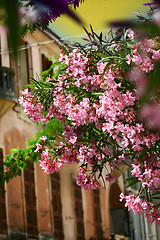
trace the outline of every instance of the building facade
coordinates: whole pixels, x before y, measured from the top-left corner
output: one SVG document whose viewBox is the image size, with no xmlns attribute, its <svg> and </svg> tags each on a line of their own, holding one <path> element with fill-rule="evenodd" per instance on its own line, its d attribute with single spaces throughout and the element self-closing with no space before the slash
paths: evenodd
<svg viewBox="0 0 160 240">
<path fill-rule="evenodd" d="M 123 179 L 121 175 L 116 182 L 112 185 L 107 184 L 99 189 L 93 191 L 82 189 L 76 185 L 75 181 L 77 169 L 77 165 L 64 165 L 60 171 L 49 176 L 40 168 L 38 163 L 30 164 L 28 170 L 23 170 L 22 175 L 11 180 L 7 183 L 2 184 L 0 188 L 0 239 L 22 240 L 31 239 L 77 240 L 102 239 L 110 237 L 111 230 L 118 234 L 116 239 L 130 239 L 121 236 L 129 235 L 127 221 L 124 227 L 122 219 L 125 218 L 124 208 L 124 204 L 118 203 L 118 195 L 123 189 Z M 18 55 L 17 60 L 13 58 L 8 48 L 6 33 L 1 34 L 0 39 L 1 44 L 0 67 L 0 161 L 0 165 L 3 161 L 5 155 L 10 154 L 11 148 L 25 148 L 28 139 L 34 136 L 40 128 L 35 126 L 24 113 L 18 103 L 14 104 L 27 84 L 30 77 L 34 78 L 44 70 L 48 69 L 50 65 L 48 58 L 59 56 L 61 43 L 57 37 L 50 31 L 44 31 L 37 30 L 34 34 L 28 35 L 21 41 L 21 45 L 18 50 Z M 115 221 L 115 217 L 116 209 L 120 209 L 121 214 L 117 229 L 113 228 Z M 14 76 L 14 88 L 10 81 Z M 10 106 L 7 102 L 11 102 Z"/>
</svg>

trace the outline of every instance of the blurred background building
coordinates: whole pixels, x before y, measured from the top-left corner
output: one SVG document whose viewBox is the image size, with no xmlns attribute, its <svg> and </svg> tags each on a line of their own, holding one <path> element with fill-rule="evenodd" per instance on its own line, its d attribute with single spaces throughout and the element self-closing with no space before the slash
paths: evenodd
<svg viewBox="0 0 160 240">
<path fill-rule="evenodd" d="M 124 189 L 123 175 L 119 176 L 117 181 L 111 184 L 106 183 L 106 186 L 94 191 L 82 189 L 76 185 L 75 181 L 77 165 L 71 165 L 63 166 L 59 172 L 49 175 L 43 172 L 38 163 L 29 164 L 29 169 L 22 172 L 22 176 L 16 177 L 7 184 L 5 182 L 0 188 L 0 239 L 17 240 L 35 239 L 48 240 L 85 240 L 102 240 L 110 237 L 111 233 L 115 233 L 115 239 L 138 240 L 156 240 L 160 239 L 160 229 L 156 226 L 151 227 L 145 220 L 143 216 L 129 214 L 124 207 L 124 203 L 119 203 L 119 195 Z M 70 21 L 65 15 L 49 26 L 51 28 L 44 32 L 38 30 L 32 35 L 29 34 L 21 40 L 21 45 L 18 50 L 18 58 L 14 59 L 8 48 L 7 34 L 5 32 L 1 33 L 0 40 L 1 53 L 0 58 L 0 162 L 4 161 L 4 156 L 10 153 L 11 148 L 25 148 L 28 139 L 34 136 L 40 128 L 35 126 L 24 113 L 18 103 L 18 99 L 28 82 L 30 77 L 36 78 L 36 75 L 49 68 L 51 62 L 47 60 L 54 56 L 59 56 L 60 52 L 61 40 L 78 41 L 85 36 L 83 28 Z M 133 1 L 128 4 L 128 0 L 119 1 L 115 0 L 110 1 L 104 0 L 100 0 L 96 6 L 98 0 L 86 0 L 86 4 L 81 5 L 77 12 L 85 23 L 85 27 L 89 30 L 89 24 L 91 24 L 96 32 L 101 31 L 106 28 L 108 22 L 114 21 L 115 17 L 122 19 L 129 16 L 130 12 L 141 10 L 142 0 Z M 106 33 L 106 29 L 102 32 Z M 60 39 L 57 34 L 62 38 Z"/>
</svg>

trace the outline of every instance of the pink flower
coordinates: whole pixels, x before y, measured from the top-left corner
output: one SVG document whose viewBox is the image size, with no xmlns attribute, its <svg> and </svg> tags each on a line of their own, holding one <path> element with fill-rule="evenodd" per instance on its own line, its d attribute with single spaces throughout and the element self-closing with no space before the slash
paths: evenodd
<svg viewBox="0 0 160 240">
<path fill-rule="evenodd" d="M 127 59 L 127 64 L 130 65 L 132 61 L 132 59 L 130 55 L 128 54 L 127 53 L 126 57 L 128 60 Z"/>
<path fill-rule="evenodd" d="M 76 180 L 77 185 L 81 186 L 82 187 L 86 190 L 90 190 L 91 189 L 93 190 L 100 187 L 100 185 L 96 179 L 94 178 L 96 177 L 92 177 L 92 178 L 88 175 L 85 173 L 84 174 L 82 168 L 80 168 L 78 173 L 77 176 L 77 182 Z"/>
<path fill-rule="evenodd" d="M 46 141 L 47 137 L 46 136 L 43 136 L 39 138 L 44 142 Z"/>
<path fill-rule="evenodd" d="M 111 174 L 107 174 L 105 178 L 106 181 L 111 182 L 115 180 L 117 178 L 115 176 Z"/>
<path fill-rule="evenodd" d="M 132 63 L 133 62 L 137 65 L 135 66 L 139 66 L 142 62 L 142 57 L 139 55 L 134 55 L 132 59 Z"/>
<path fill-rule="evenodd" d="M 34 149 L 34 152 L 39 152 L 42 148 L 43 146 L 41 144 L 37 143 L 36 144 L 37 147 L 35 151 Z"/>
<path fill-rule="evenodd" d="M 156 129 L 160 130 L 160 105 L 157 103 L 149 103 L 151 104 L 146 104 L 142 106 L 140 113 L 140 115 L 144 120 L 149 128 L 152 129 Z"/>
<path fill-rule="evenodd" d="M 160 188 L 160 176 L 158 179 L 158 177 L 154 177 L 156 178 L 153 178 L 153 184 L 155 187 L 156 188 Z"/>
<path fill-rule="evenodd" d="M 105 61 L 105 63 L 101 62 L 98 62 L 97 65 L 97 69 L 99 74 L 102 74 L 104 71 L 107 64 Z"/>
<path fill-rule="evenodd" d="M 47 174 L 51 174 L 57 171 L 59 171 L 63 164 L 63 161 L 57 158 L 55 159 L 51 156 L 48 149 L 45 149 L 41 154 L 41 160 L 39 160 L 40 165 L 44 170 Z"/>
<path fill-rule="evenodd" d="M 39 102 L 39 98 L 37 95 L 37 99 L 34 99 L 30 91 L 29 93 L 27 88 L 22 92 L 22 96 L 19 98 L 19 102 L 22 106 L 23 105 L 24 112 L 28 114 L 33 121 L 38 124 L 40 122 L 44 123 L 48 123 L 48 121 L 44 116 L 42 112 L 43 110 L 43 105 Z"/>
<path fill-rule="evenodd" d="M 122 202 L 125 198 L 124 194 L 122 192 L 119 197 L 120 197 L 119 201 Z"/>
<path fill-rule="evenodd" d="M 137 95 L 141 97 L 146 91 L 148 84 L 148 80 L 146 74 L 144 74 L 142 70 L 138 68 L 139 69 L 135 68 L 132 68 L 132 69 L 128 76 L 130 80 L 134 82 L 135 84 L 135 85 L 137 91 Z"/>
<path fill-rule="evenodd" d="M 134 39 L 135 37 L 135 33 L 132 29 L 128 29 L 127 31 L 128 35 L 129 38 Z"/>
<path fill-rule="evenodd" d="M 120 51 L 121 50 L 121 46 L 119 45 L 117 45 L 115 49 L 116 51 Z"/>
<path fill-rule="evenodd" d="M 140 175 L 140 166 L 138 165 L 132 164 L 132 166 L 133 170 L 131 172 L 133 177 L 134 176 L 139 177 Z"/>
<path fill-rule="evenodd" d="M 142 71 L 143 71 L 147 73 L 153 70 L 154 68 L 153 62 L 152 61 L 149 57 L 145 57 L 143 60 L 141 67 Z"/>
<path fill-rule="evenodd" d="M 153 60 L 158 61 L 160 60 L 160 50 L 152 50 L 152 55 L 153 53 L 152 58 Z"/>
</svg>

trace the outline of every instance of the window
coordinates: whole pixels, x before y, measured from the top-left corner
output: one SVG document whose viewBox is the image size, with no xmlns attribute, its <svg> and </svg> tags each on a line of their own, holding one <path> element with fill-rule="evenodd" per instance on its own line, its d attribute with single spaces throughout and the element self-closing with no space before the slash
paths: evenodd
<svg viewBox="0 0 160 240">
<path fill-rule="evenodd" d="M 32 61 L 32 56 L 31 49 L 27 43 L 26 42 L 22 42 L 24 43 L 21 45 L 23 45 L 25 49 L 24 50 L 20 50 L 19 53 L 18 57 L 19 61 L 19 74 L 20 86 L 20 90 L 23 91 L 26 87 L 26 86 L 29 82 L 29 78 L 33 76 Z"/>
<path fill-rule="evenodd" d="M 75 182 L 74 184 L 74 191 L 75 207 L 76 218 L 77 232 L 77 240 L 83 240 L 85 239 L 84 228 L 83 212 L 82 203 L 82 198 L 81 189 Z"/>
<path fill-rule="evenodd" d="M 47 70 L 51 67 L 52 63 L 52 61 L 49 61 L 47 57 L 43 54 L 42 55 L 42 71 L 46 71 Z M 51 74 L 53 73 L 51 69 L 50 75 Z"/>
<path fill-rule="evenodd" d="M 61 200 L 60 195 L 60 178 L 59 173 L 56 172 L 50 176 L 51 180 L 51 184 L 52 200 L 53 211 L 54 229 L 54 234 L 55 240 L 63 240 L 64 238 L 63 231 L 62 214 Z"/>
<path fill-rule="evenodd" d="M 3 182 L 0 186 L 0 233 L 7 233 L 7 227 L 6 212 L 5 197 L 5 193 L 4 184 Z M 3 160 L 3 151 L 0 147 L 0 167 L 2 166 Z"/>
<path fill-rule="evenodd" d="M 94 191 L 93 189 L 94 206 L 95 218 L 95 222 L 96 234 L 97 238 L 99 238 L 103 235 L 102 228 L 101 212 L 100 205 L 100 191 L 99 189 L 95 189 Z"/>
<path fill-rule="evenodd" d="M 25 196 L 26 210 L 27 228 L 28 237 L 31 237 L 38 238 L 37 218 L 36 204 L 35 189 L 34 171 L 34 168 L 32 163 L 28 163 L 28 169 L 26 170 L 24 170 L 24 182 Z"/>
<path fill-rule="evenodd" d="M 124 205 L 125 202 L 124 201 L 120 202 L 119 200 L 119 196 L 121 192 L 121 191 L 117 183 L 115 182 L 111 185 L 110 190 L 109 198 L 110 204 L 110 212 L 111 228 L 111 232 L 117 234 L 124 236 L 129 236 L 129 225 L 128 212 Z"/>
</svg>

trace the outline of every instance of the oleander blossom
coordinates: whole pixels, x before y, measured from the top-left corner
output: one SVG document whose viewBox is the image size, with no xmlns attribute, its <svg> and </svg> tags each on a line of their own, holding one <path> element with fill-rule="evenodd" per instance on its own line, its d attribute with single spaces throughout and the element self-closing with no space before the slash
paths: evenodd
<svg viewBox="0 0 160 240">
<path fill-rule="evenodd" d="M 146 123 L 149 129 L 158 129 L 160 132 L 160 103 L 158 102 L 156 103 L 152 103 L 144 104 L 141 109 L 140 114 L 143 120 L 147 122 Z"/>
<path fill-rule="evenodd" d="M 154 65 L 158 62 L 160 61 L 160 51 L 156 46 L 156 39 L 158 38 L 152 39 L 145 38 L 143 41 L 139 42 L 138 42 L 134 45 L 133 46 L 132 53 L 126 55 L 128 65 L 132 65 L 132 69 L 130 74 L 129 76 L 130 80 L 135 82 L 136 87 L 138 96 L 142 97 L 144 93 L 145 93 L 148 86 L 148 81 L 146 73 L 149 73 L 154 70 Z"/>
<path fill-rule="evenodd" d="M 53 154 L 50 154 L 48 149 L 46 149 L 42 151 L 41 156 L 41 160 L 39 160 L 40 165 L 44 171 L 48 174 L 52 174 L 57 171 L 59 171 L 62 165 L 63 165 L 63 161 L 61 159 L 55 158 L 53 158 L 55 157 L 51 155 Z"/>
<path fill-rule="evenodd" d="M 38 103 L 37 101 L 34 101 L 33 97 L 31 93 L 32 92 L 28 92 L 28 89 L 26 89 L 22 92 L 22 96 L 19 99 L 19 103 L 23 106 L 24 112 L 29 115 L 32 121 L 38 124 L 38 122 L 46 123 L 47 125 L 48 121 L 44 116 L 42 113 L 43 107 L 43 106 L 39 101 L 39 97 L 37 96 Z"/>
<path fill-rule="evenodd" d="M 147 105 L 148 109 L 141 102 L 141 98 L 144 94 L 149 80 L 150 73 L 154 70 L 157 63 L 160 59 L 159 55 L 159 51 L 155 45 L 155 39 L 145 39 L 140 42 L 135 42 L 135 34 L 130 28 L 127 33 L 127 40 L 133 43 L 131 48 L 124 51 L 124 46 L 119 44 L 114 44 L 109 46 L 109 53 L 106 59 L 97 54 L 97 50 L 90 50 L 84 51 L 76 48 L 67 54 L 61 53 L 58 64 L 62 67 L 58 74 L 53 77 L 47 77 L 46 81 L 40 80 L 45 87 L 48 86 L 51 99 L 49 103 L 43 104 L 43 96 L 33 97 L 36 95 L 25 90 L 20 100 L 26 112 L 34 122 L 39 123 L 47 124 L 47 122 L 54 118 L 58 119 L 63 126 L 63 132 L 60 137 L 61 141 L 57 143 L 53 146 L 49 144 L 46 136 L 42 137 L 36 145 L 35 153 L 40 154 L 40 165 L 46 173 L 51 174 L 60 169 L 64 163 L 72 164 L 77 163 L 78 170 L 76 183 L 85 189 L 96 189 L 102 182 L 101 177 L 106 181 L 110 182 L 115 180 L 114 172 L 118 167 L 120 163 L 124 163 L 126 159 L 130 159 L 132 167 L 131 173 L 133 181 L 139 182 L 141 186 L 141 190 L 137 195 L 131 194 L 128 196 L 121 195 L 126 201 L 126 207 L 136 213 L 142 214 L 144 212 L 147 219 L 151 224 L 155 220 L 160 226 L 159 208 L 153 203 L 146 201 L 146 191 L 156 194 L 159 192 L 160 182 L 159 137 L 159 120 L 159 106 L 156 101 Z M 115 58 L 112 57 L 116 50 Z M 125 52 L 125 57 L 120 55 Z"/>
<path fill-rule="evenodd" d="M 86 190 L 90 190 L 91 189 L 93 190 L 100 187 L 100 185 L 98 181 L 97 181 L 95 177 L 91 177 L 91 175 L 86 172 L 88 171 L 81 169 L 83 168 L 80 168 L 77 174 L 77 178 L 76 182 L 78 186 L 82 187 Z"/>
<path fill-rule="evenodd" d="M 135 196 L 135 194 L 131 193 L 130 192 L 129 196 L 124 196 L 124 195 L 122 192 L 120 195 L 120 201 L 126 200 L 125 201 L 125 207 L 128 207 L 129 210 L 132 209 L 134 213 L 134 214 L 139 213 L 141 216 L 144 212 L 145 218 L 146 216 L 147 222 L 149 222 L 152 226 L 154 222 L 154 219 L 158 225 L 159 227 L 160 225 L 160 212 L 156 205 L 148 202 L 144 200 L 140 199 L 140 197 L 139 196 Z"/>
<path fill-rule="evenodd" d="M 158 162 L 154 164 L 154 166 L 147 166 L 146 164 L 142 165 L 142 164 L 137 165 L 133 164 L 132 165 L 133 170 L 131 171 L 132 175 L 137 177 L 139 181 L 141 181 L 143 187 L 145 188 L 147 185 L 148 190 L 158 190 L 160 187 L 160 169 L 158 167 L 159 163 L 160 165 L 160 160 L 158 160 Z M 155 165 L 158 168 L 156 169 L 155 169 Z"/>
</svg>

